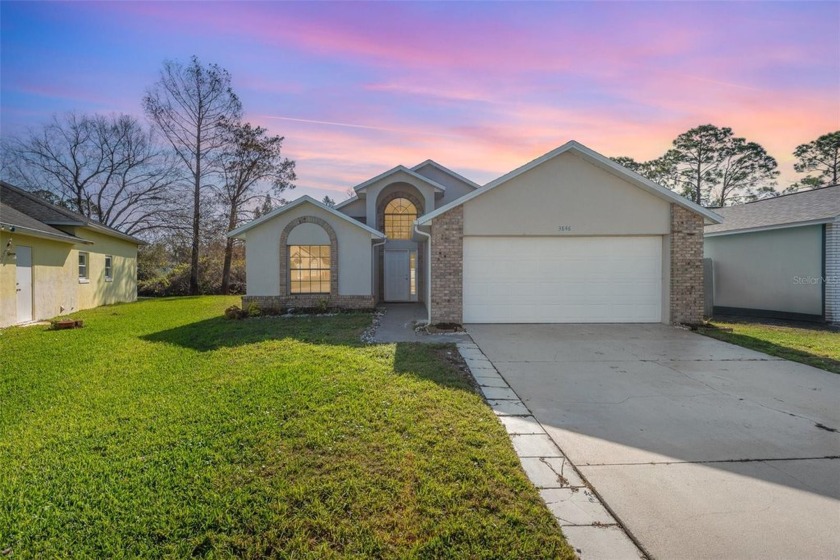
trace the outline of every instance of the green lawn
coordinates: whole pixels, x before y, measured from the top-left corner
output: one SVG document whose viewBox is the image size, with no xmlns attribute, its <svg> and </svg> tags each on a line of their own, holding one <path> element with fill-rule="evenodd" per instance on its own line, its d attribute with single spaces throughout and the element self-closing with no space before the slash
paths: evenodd
<svg viewBox="0 0 840 560">
<path fill-rule="evenodd" d="M 236 298 L 202 297 L 145 301 L 78 313 L 86 328 L 53 332 L 41 326 L 0 330 L 0 557 L 29 558 L 173 557 L 318 558 L 348 557 L 425 558 L 570 558 L 574 555 L 522 471 L 502 426 L 464 378 L 444 360 L 454 348 L 413 345 L 362 345 L 357 337 L 370 322 L 369 314 L 227 321 L 220 314 Z"/>
<path fill-rule="evenodd" d="M 836 373 L 840 373 L 840 332 L 816 327 L 810 328 L 751 322 L 723 322 L 713 321 L 714 326 L 724 329 L 732 329 L 731 332 L 715 329 L 699 329 L 705 335 L 779 357 L 803 363 Z"/>
</svg>

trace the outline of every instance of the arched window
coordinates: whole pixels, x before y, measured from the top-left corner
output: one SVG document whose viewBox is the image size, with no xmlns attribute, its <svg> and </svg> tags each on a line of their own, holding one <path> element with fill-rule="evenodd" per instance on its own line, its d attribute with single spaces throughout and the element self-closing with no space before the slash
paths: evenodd
<svg viewBox="0 0 840 560">
<path fill-rule="evenodd" d="M 388 203 L 384 211 L 384 232 L 388 239 L 411 239 L 413 224 L 417 217 L 417 209 L 408 199 L 402 198 L 396 198 Z"/>
<path fill-rule="evenodd" d="M 332 250 L 330 236 L 324 228 L 314 223 L 303 222 L 295 226 L 288 233 L 286 240 L 288 248 L 289 294 L 329 294 L 331 290 L 332 271 L 331 266 L 331 256 Z"/>
</svg>

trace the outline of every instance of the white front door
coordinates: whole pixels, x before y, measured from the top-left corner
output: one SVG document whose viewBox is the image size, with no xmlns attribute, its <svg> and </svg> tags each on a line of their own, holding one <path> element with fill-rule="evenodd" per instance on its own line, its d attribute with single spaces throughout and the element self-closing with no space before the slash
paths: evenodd
<svg viewBox="0 0 840 560">
<path fill-rule="evenodd" d="M 26 246 L 18 246 L 15 248 L 16 260 L 16 294 L 17 312 L 16 319 L 18 323 L 23 323 L 31 321 L 33 317 L 32 310 L 32 259 L 31 248 Z"/>
<path fill-rule="evenodd" d="M 384 297 L 385 301 L 410 301 L 410 251 L 406 250 L 386 250 L 384 254 L 384 270 L 385 274 L 384 283 Z"/>
</svg>

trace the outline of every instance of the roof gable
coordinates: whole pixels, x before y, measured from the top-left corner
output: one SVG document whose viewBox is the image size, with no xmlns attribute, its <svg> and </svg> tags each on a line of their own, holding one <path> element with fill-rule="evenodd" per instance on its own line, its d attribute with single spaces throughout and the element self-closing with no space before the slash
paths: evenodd
<svg viewBox="0 0 840 560">
<path fill-rule="evenodd" d="M 704 216 L 707 220 L 713 223 L 721 223 L 723 218 L 711 211 L 706 209 L 620 165 L 600 154 L 573 140 L 492 181 L 484 186 L 432 212 L 421 217 L 417 220 L 417 224 L 426 224 L 438 216 L 457 206 L 507 183 L 536 167 L 565 153 L 570 152 L 580 156 L 590 163 L 624 179 L 629 183 L 654 195 Z"/>
<path fill-rule="evenodd" d="M 249 230 L 303 204 L 310 204 L 370 233 L 375 238 L 380 239 L 385 237 L 384 234 L 362 223 L 355 219 L 340 212 L 335 209 L 320 202 L 307 195 L 303 195 L 287 204 L 275 209 L 261 217 L 253 220 L 229 232 L 226 237 L 237 238 L 242 238 L 242 235 Z"/>
<path fill-rule="evenodd" d="M 354 187 L 353 190 L 357 193 L 363 192 L 371 185 L 389 177 L 400 173 L 404 173 L 415 179 L 427 184 L 436 190 L 443 192 L 447 189 L 445 186 L 402 165 L 399 165 Z"/>
<path fill-rule="evenodd" d="M 460 174 L 430 159 L 428 159 L 411 168 L 411 170 L 422 175 L 420 172 L 424 167 L 432 167 L 466 185 L 475 189 L 480 188 L 480 185 Z"/>
</svg>

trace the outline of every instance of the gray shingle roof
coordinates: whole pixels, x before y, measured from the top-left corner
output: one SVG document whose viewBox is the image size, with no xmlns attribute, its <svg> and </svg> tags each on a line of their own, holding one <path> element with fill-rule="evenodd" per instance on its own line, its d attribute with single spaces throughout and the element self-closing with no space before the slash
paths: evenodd
<svg viewBox="0 0 840 560">
<path fill-rule="evenodd" d="M 40 222 L 51 226 L 60 225 L 88 227 L 113 236 L 140 244 L 146 244 L 141 240 L 105 225 L 99 223 L 81 214 L 52 204 L 43 200 L 35 195 L 0 180 L 0 199 L 5 207 L 16 210 L 20 213 Z"/>
<path fill-rule="evenodd" d="M 735 206 L 721 208 L 713 210 L 725 218 L 722 224 L 709 225 L 705 227 L 705 234 L 732 232 L 755 229 L 776 227 L 809 222 L 828 221 L 840 216 L 840 185 L 833 186 L 786 195 Z"/>
<path fill-rule="evenodd" d="M 73 243 L 83 241 L 76 237 L 59 230 L 17 210 L 1 201 L 0 202 L 0 222 L 3 226 L 19 228 L 24 232 L 26 231 L 43 234 L 45 236 L 64 240 Z"/>
</svg>

